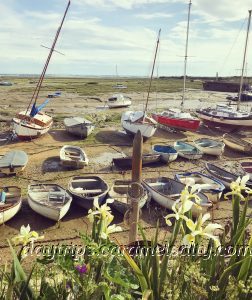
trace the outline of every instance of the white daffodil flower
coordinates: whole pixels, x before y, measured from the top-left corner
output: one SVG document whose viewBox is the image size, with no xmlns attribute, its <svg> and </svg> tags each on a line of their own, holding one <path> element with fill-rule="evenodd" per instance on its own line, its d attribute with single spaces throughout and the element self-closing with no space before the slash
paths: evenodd
<svg viewBox="0 0 252 300">
<path fill-rule="evenodd" d="M 210 213 L 208 213 L 204 215 L 200 215 L 196 222 L 192 222 L 194 221 L 190 219 L 187 219 L 186 224 L 189 229 L 191 233 L 185 235 L 183 239 L 183 244 L 186 245 L 190 245 L 195 242 L 196 235 L 197 236 L 199 236 L 204 237 L 209 239 L 213 239 L 214 243 L 217 248 L 220 244 L 219 237 L 218 237 L 213 234 L 216 229 L 223 229 L 222 226 L 216 223 L 209 223 L 204 229 L 202 226 L 210 217 Z"/>
<path fill-rule="evenodd" d="M 189 193 L 188 187 L 190 186 L 186 185 L 185 189 L 181 192 L 181 196 L 180 199 L 176 200 L 173 205 L 172 208 L 175 214 L 170 214 L 165 217 L 166 222 L 168 226 L 171 226 L 172 224 L 169 219 L 174 217 L 177 220 L 182 219 L 186 220 L 189 219 L 183 215 L 187 212 L 190 211 L 193 205 L 197 207 L 198 209 L 202 209 L 200 205 L 201 200 L 199 196 L 197 194 L 200 190 L 201 186 L 200 184 L 196 184 L 191 187 L 191 188 Z"/>
<path fill-rule="evenodd" d="M 91 223 L 95 222 L 94 221 L 94 215 L 99 215 L 103 218 L 105 218 L 109 213 L 111 216 L 111 209 L 107 204 L 115 202 L 114 201 L 114 199 L 107 199 L 105 203 L 105 204 L 104 204 L 100 206 L 98 202 L 98 198 L 97 196 L 94 200 L 94 206 L 95 210 L 91 209 L 89 209 L 88 214 L 88 218 Z"/>
<path fill-rule="evenodd" d="M 242 192 L 244 192 L 249 195 L 251 195 L 252 193 L 252 189 L 248 188 L 246 185 L 249 180 L 249 175 L 246 175 L 241 178 L 242 177 L 238 177 L 236 181 L 231 183 L 230 186 L 231 192 L 225 194 L 225 199 L 228 199 L 228 196 L 232 195 L 236 195 L 240 197 L 240 200 L 244 201 L 246 200 L 244 196 L 243 197 Z"/>
<path fill-rule="evenodd" d="M 43 236 L 39 236 L 39 234 L 35 231 L 31 231 L 29 223 L 26 227 L 23 225 L 21 226 L 19 235 L 13 237 L 12 240 L 16 245 L 19 244 L 23 244 L 23 246 L 27 245 L 29 243 L 33 243 L 37 240 L 42 239 L 45 237 Z"/>
<path fill-rule="evenodd" d="M 122 230 L 123 229 L 119 226 L 117 226 L 114 224 L 112 225 L 105 228 L 104 227 L 104 231 L 102 231 L 101 236 L 102 239 L 107 239 L 110 234 L 117 232 L 121 232 Z"/>
</svg>

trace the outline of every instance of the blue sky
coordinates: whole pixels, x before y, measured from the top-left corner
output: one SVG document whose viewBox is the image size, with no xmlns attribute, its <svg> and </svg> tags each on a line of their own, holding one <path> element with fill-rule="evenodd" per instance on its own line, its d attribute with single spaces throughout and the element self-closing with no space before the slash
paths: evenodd
<svg viewBox="0 0 252 300">
<path fill-rule="evenodd" d="M 183 57 L 185 49 L 186 27 L 188 4 L 188 0 L 72 0 L 71 5 L 56 48 L 65 55 L 54 54 L 48 69 L 48 74 L 97 75 L 116 75 L 116 65 L 120 76 L 146 76 L 150 74 L 158 29 L 161 28 L 160 50 L 158 54 L 156 75 L 178 76 L 183 75 Z M 188 53 L 189 57 L 188 62 L 187 74 L 195 76 L 215 76 L 216 72 L 221 76 L 239 75 L 242 62 L 248 14 L 248 10 L 252 8 L 252 0 L 211 0 L 192 0 Z M 9 0 L 0 2 L 0 74 L 8 73 L 39 74 L 49 51 L 39 45 L 50 46 L 60 22 L 68 0 Z M 252 58 L 249 53 L 247 63 L 248 75 L 252 76 Z M 249 44 L 248 53 L 252 52 L 252 35 Z"/>
</svg>

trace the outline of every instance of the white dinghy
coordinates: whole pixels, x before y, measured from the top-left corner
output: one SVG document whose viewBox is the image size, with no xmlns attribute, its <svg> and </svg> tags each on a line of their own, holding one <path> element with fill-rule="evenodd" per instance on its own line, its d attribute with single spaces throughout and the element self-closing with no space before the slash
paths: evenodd
<svg viewBox="0 0 252 300">
<path fill-rule="evenodd" d="M 64 124 L 67 132 L 68 132 L 73 135 L 83 138 L 85 138 L 89 135 L 91 134 L 95 127 L 93 123 L 90 121 L 82 117 L 71 117 L 69 118 L 65 118 L 64 120 Z"/>
<path fill-rule="evenodd" d="M 52 220 L 57 221 L 61 220 L 65 216 L 69 209 L 72 201 L 72 197 L 65 189 L 60 186 L 56 184 L 50 184 L 44 183 L 46 184 L 40 183 L 42 184 L 33 184 L 28 186 L 28 203 L 32 210 L 41 215 Z"/>
<path fill-rule="evenodd" d="M 0 225 L 6 222 L 12 218 L 17 214 L 21 207 L 22 203 L 21 192 L 21 188 L 14 186 L 8 186 L 4 187 L 0 187 Z"/>
<path fill-rule="evenodd" d="M 77 146 L 66 145 L 62 147 L 60 151 L 60 156 L 61 164 L 66 167 L 78 168 L 82 168 L 87 165 L 89 161 L 85 152 L 81 148 Z"/>
<path fill-rule="evenodd" d="M 194 141 L 195 146 L 202 152 L 205 154 L 216 156 L 220 156 L 224 152 L 225 144 L 222 142 L 207 138 L 201 138 Z"/>
</svg>

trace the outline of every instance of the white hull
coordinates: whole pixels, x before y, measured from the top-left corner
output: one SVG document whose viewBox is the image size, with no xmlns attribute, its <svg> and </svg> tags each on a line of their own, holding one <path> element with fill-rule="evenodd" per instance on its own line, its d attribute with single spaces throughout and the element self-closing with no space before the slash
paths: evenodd
<svg viewBox="0 0 252 300">
<path fill-rule="evenodd" d="M 21 200 L 18 204 L 13 207 L 12 207 L 9 209 L 1 212 L 0 210 L 0 225 L 1 225 L 6 222 L 8 221 L 16 215 L 20 209 L 22 204 Z"/>
<path fill-rule="evenodd" d="M 63 166 L 70 167 L 79 168 L 83 168 L 88 165 L 89 161 L 86 154 L 80 147 L 68 145 L 66 145 L 62 147 L 60 151 L 60 157 L 61 163 Z"/>
<path fill-rule="evenodd" d="M 165 153 L 157 151 L 156 152 L 153 148 L 152 151 L 152 152 L 156 154 L 159 154 L 161 156 L 161 160 L 167 163 L 171 162 L 176 160 L 178 156 L 178 153 Z"/>
<path fill-rule="evenodd" d="M 174 203 L 175 202 L 174 199 L 169 198 L 169 196 L 166 196 L 152 189 L 146 185 L 144 183 L 144 185 L 149 192 L 150 192 L 153 199 L 154 200 L 160 205 L 171 210 Z M 193 206 L 192 209 L 192 214 L 195 216 L 199 215 L 199 210 Z M 200 206 L 202 207 L 202 211 L 201 209 L 200 212 L 204 214 L 208 210 L 209 206 Z M 176 200 L 180 197 L 178 195 L 178 197 Z"/>
<path fill-rule="evenodd" d="M 194 143 L 195 145 L 202 153 L 214 156 L 218 156 L 222 155 L 223 151 L 224 153 L 225 144 L 222 145 L 222 147 L 201 147 L 199 144 L 195 143 Z"/>
<path fill-rule="evenodd" d="M 42 205 L 36 202 L 28 195 L 28 201 L 29 205 L 33 211 L 34 210 L 37 213 L 43 216 L 52 220 L 56 221 L 56 222 L 60 220 L 65 216 L 69 209 L 71 204 L 71 201 L 69 201 L 60 209 L 50 207 Z"/>
<path fill-rule="evenodd" d="M 112 102 L 108 102 L 108 107 L 111 108 L 116 108 L 125 107 L 129 107 L 131 104 L 131 100 L 127 100 L 123 101 L 118 101 L 111 103 Z"/>
<path fill-rule="evenodd" d="M 47 133 L 50 129 L 53 123 L 52 117 L 49 116 L 43 113 L 40 113 L 35 116 L 31 121 L 27 121 L 23 119 L 25 117 L 25 112 L 21 112 L 17 117 L 13 118 L 13 130 L 18 137 L 21 138 L 36 138 L 41 136 Z M 29 115 L 29 110 L 28 112 L 26 115 Z"/>
<path fill-rule="evenodd" d="M 127 112 L 122 114 L 121 123 L 123 128 L 126 132 L 135 135 L 139 129 L 142 135 L 145 139 L 152 137 L 155 133 L 157 128 L 157 123 L 153 118 L 146 116 L 144 117 L 145 121 L 142 121 L 143 116 L 143 112 Z"/>
<path fill-rule="evenodd" d="M 207 121 L 211 123 L 216 123 L 216 127 L 218 125 L 228 126 L 227 125 L 238 127 L 252 127 L 252 119 L 226 119 L 219 117 L 210 116 L 203 114 L 202 114 L 199 112 L 197 112 L 198 117 L 203 121 Z"/>
<path fill-rule="evenodd" d="M 248 152 L 252 152 L 252 145 L 249 143 L 244 141 L 244 143 L 238 141 L 240 140 L 233 139 L 225 138 L 225 134 L 223 137 L 223 142 L 230 148 L 236 151 L 243 152 L 243 153 Z"/>
</svg>

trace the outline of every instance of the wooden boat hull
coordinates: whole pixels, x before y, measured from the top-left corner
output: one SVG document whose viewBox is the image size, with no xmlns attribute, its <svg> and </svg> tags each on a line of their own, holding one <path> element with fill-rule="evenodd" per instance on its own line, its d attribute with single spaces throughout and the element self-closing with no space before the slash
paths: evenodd
<svg viewBox="0 0 252 300">
<path fill-rule="evenodd" d="M 244 172 L 245 173 L 247 174 L 245 175 L 249 175 L 251 181 L 252 179 L 252 162 L 241 162 L 240 165 L 241 163 L 241 167 Z"/>
<path fill-rule="evenodd" d="M 233 150 L 244 153 L 252 153 L 252 144 L 241 139 L 235 137 L 229 134 L 224 134 L 223 137 L 223 141 L 227 147 L 231 148 Z"/>
<path fill-rule="evenodd" d="M 127 200 L 128 200 L 128 192 L 129 186 L 132 182 L 129 180 L 116 180 L 110 189 L 108 195 L 108 197 L 114 199 L 114 202 L 109 205 L 114 208 L 122 214 L 124 214 L 130 209 L 130 205 Z M 146 189 L 144 189 L 144 193 L 142 197 L 140 198 L 139 203 L 139 207 L 140 209 L 145 205 L 147 201 L 149 201 L 151 196 L 149 192 L 148 193 Z"/>
<path fill-rule="evenodd" d="M 93 203 L 95 198 L 98 198 L 98 202 L 100 206 L 106 198 L 109 188 L 108 184 L 101 178 L 97 176 L 76 176 L 71 179 L 68 185 L 68 190 L 73 197 L 73 201 L 78 205 L 87 210 L 92 209 L 93 207 Z"/>
<path fill-rule="evenodd" d="M 200 159 L 203 155 L 203 154 L 199 149 L 192 145 L 187 143 L 181 142 L 175 142 L 174 145 L 174 147 L 178 153 L 179 156 L 190 160 L 195 160 Z"/>
<path fill-rule="evenodd" d="M 86 154 L 80 147 L 68 145 L 66 145 L 62 147 L 60 151 L 60 156 L 61 164 L 65 167 L 74 168 L 81 169 L 79 168 L 84 168 L 84 166 L 88 165 L 89 160 L 88 159 Z"/>
<path fill-rule="evenodd" d="M 70 208 L 71 202 L 72 202 L 72 198 L 70 194 L 60 186 L 55 184 L 40 184 L 36 185 L 37 184 L 28 186 L 28 203 L 32 210 L 41 215 L 56 222 L 62 219 L 67 213 Z M 68 199 L 64 204 L 60 205 L 60 207 L 46 205 L 49 203 L 45 201 L 47 196 L 48 198 L 48 191 L 46 191 L 54 188 L 55 187 L 59 188 L 63 191 L 64 190 L 65 194 Z M 46 189 L 43 196 L 45 200 L 43 202 L 39 202 L 37 201 L 37 197 L 42 197 L 37 193 L 43 193 L 43 187 Z M 34 187 L 40 189 L 41 186 L 42 188 L 42 189 L 36 193 L 34 190 Z"/>
<path fill-rule="evenodd" d="M 153 145 L 152 148 L 152 152 L 161 156 L 161 160 L 167 163 L 171 162 L 177 159 L 178 155 L 178 153 L 172 146 L 160 145 Z"/>
<path fill-rule="evenodd" d="M 148 179 L 143 180 L 143 184 L 148 191 L 150 192 L 153 199 L 155 201 L 160 205 L 171 210 L 173 205 L 175 201 L 179 199 L 181 192 L 185 189 L 185 185 L 175 180 L 169 178 L 163 177 L 158 178 L 154 178 Z M 213 205 L 209 201 L 206 195 L 201 193 L 197 193 L 202 200 L 201 207 L 203 208 L 200 211 L 193 206 L 192 209 L 192 213 L 195 217 L 200 213 L 206 212 Z"/>
<path fill-rule="evenodd" d="M 52 117 L 49 116 L 44 113 L 40 112 L 33 118 L 28 120 L 29 111 L 26 115 L 25 112 L 21 112 L 14 118 L 13 119 L 13 130 L 19 139 L 32 139 L 37 138 L 47 133 L 50 129 L 52 127 L 53 121 Z"/>
<path fill-rule="evenodd" d="M 159 163 L 161 160 L 161 155 L 159 154 L 152 154 L 148 155 L 143 155 L 142 160 L 142 166 L 154 165 L 155 164 Z M 114 158 L 112 162 L 115 165 L 120 168 L 126 169 L 127 168 L 132 168 L 132 157 L 124 157 L 122 158 Z"/>
<path fill-rule="evenodd" d="M 216 202 L 216 198 L 217 196 L 217 200 L 221 198 L 223 190 L 225 189 L 225 187 L 221 182 L 216 179 L 206 175 L 199 172 L 188 172 L 186 173 L 176 174 L 174 178 L 184 184 L 187 184 L 191 186 L 195 184 L 208 184 L 209 186 L 210 187 L 201 189 L 201 192 L 207 195 L 209 200 L 212 202 Z"/>
<path fill-rule="evenodd" d="M 228 189 L 230 189 L 230 183 L 236 181 L 239 176 L 238 174 L 234 174 L 223 169 L 213 164 L 207 163 L 206 164 L 206 168 L 207 172 L 218 180 Z M 247 186 L 251 188 L 252 186 L 252 181 L 248 181 L 247 184 Z"/>
<path fill-rule="evenodd" d="M 6 197 L 6 202 L 8 205 L 9 200 L 12 198 L 16 197 L 17 199 L 16 203 L 10 206 L 6 205 L 0 206 L 0 225 L 1 225 L 13 218 L 19 211 L 20 210 L 22 205 L 21 190 L 20 188 L 12 186 L 8 186 L 10 187 L 5 187 L 5 189 L 8 189 Z M 12 193 L 12 197 L 11 195 Z"/>
<path fill-rule="evenodd" d="M 73 126 L 65 126 L 67 132 L 71 134 L 79 137 L 84 138 L 88 137 L 92 132 L 93 131 L 95 126 L 94 125 L 90 125 L 80 124 L 81 125 Z"/>
<path fill-rule="evenodd" d="M 199 149 L 202 153 L 215 156 L 220 156 L 224 152 L 225 144 L 221 142 L 208 139 L 202 138 L 204 139 L 199 139 L 194 141 L 195 146 Z M 207 142 L 207 141 L 209 141 L 209 146 Z M 211 141 L 213 142 L 211 146 Z"/>
<path fill-rule="evenodd" d="M 196 119 L 189 119 L 177 118 L 173 118 L 166 116 L 162 116 L 161 114 L 153 113 L 152 115 L 153 119 L 157 121 L 157 123 L 163 126 L 175 128 L 180 130 L 189 131 L 197 131 L 199 127 L 200 123 L 200 120 Z"/>
<path fill-rule="evenodd" d="M 197 116 L 205 123 L 210 126 L 217 127 L 221 127 L 230 129 L 233 128 L 237 128 L 241 129 L 244 128 L 248 128 L 252 129 L 252 118 L 237 118 L 231 119 L 233 118 L 227 118 L 215 117 L 211 115 L 206 114 L 199 110 L 197 112 Z"/>
</svg>

